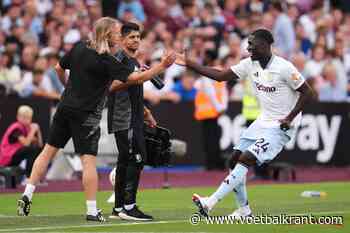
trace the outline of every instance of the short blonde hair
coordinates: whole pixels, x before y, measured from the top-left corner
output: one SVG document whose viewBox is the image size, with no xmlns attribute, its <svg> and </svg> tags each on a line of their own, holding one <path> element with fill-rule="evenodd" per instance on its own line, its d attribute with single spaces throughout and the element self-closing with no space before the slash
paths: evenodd
<svg viewBox="0 0 350 233">
<path fill-rule="evenodd" d="M 110 40 L 113 32 L 112 31 L 113 27 L 117 26 L 120 24 L 116 19 L 109 17 L 102 17 L 95 22 L 93 26 L 92 38 L 89 42 L 89 46 L 93 49 L 97 51 L 98 54 L 109 53 L 111 52 L 111 48 L 114 46 L 110 44 Z"/>
<path fill-rule="evenodd" d="M 28 116 L 32 117 L 33 115 L 33 110 L 30 106 L 26 105 L 22 105 L 18 108 L 17 112 L 17 116 Z"/>
</svg>

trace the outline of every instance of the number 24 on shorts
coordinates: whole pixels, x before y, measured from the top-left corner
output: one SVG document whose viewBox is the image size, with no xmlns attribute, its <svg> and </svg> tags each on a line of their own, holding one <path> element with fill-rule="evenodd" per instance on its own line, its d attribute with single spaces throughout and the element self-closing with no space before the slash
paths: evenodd
<svg viewBox="0 0 350 233">
<path fill-rule="evenodd" d="M 261 138 L 257 140 L 255 144 L 255 146 L 262 149 L 264 153 L 265 152 L 266 152 L 270 143 L 264 141 L 266 140 L 263 138 Z"/>
</svg>

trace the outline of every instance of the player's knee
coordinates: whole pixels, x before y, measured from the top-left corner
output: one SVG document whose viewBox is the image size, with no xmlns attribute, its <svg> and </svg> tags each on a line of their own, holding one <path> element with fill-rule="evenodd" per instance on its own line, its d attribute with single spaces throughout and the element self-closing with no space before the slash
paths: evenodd
<svg viewBox="0 0 350 233">
<path fill-rule="evenodd" d="M 237 162 L 241 163 L 249 167 L 250 166 L 251 166 L 255 165 L 257 160 L 255 156 L 249 151 L 246 151 L 242 153 L 239 157 Z"/>
<path fill-rule="evenodd" d="M 227 162 L 227 167 L 231 169 L 233 169 L 235 166 L 239 158 L 242 153 L 240 150 L 233 150 L 233 151 Z"/>
</svg>

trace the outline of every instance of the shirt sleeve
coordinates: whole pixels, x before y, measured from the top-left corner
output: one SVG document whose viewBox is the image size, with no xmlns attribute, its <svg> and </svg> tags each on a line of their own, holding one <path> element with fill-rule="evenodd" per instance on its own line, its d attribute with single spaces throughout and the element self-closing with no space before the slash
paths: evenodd
<svg viewBox="0 0 350 233">
<path fill-rule="evenodd" d="M 305 81 L 305 79 L 301 74 L 296 68 L 293 64 L 289 63 L 286 70 L 285 71 L 285 75 L 284 75 L 287 85 L 291 87 L 293 90 L 297 90 Z"/>
<path fill-rule="evenodd" d="M 66 69 L 70 69 L 71 65 L 71 55 L 73 48 L 68 52 L 59 60 L 59 65 L 62 67 L 60 68 Z"/>
<path fill-rule="evenodd" d="M 231 66 L 231 70 L 241 79 L 243 79 L 247 78 L 249 69 L 249 60 L 247 60 L 251 58 L 247 58 L 245 59 L 240 61 L 238 64 Z"/>
<path fill-rule="evenodd" d="M 23 135 L 22 134 L 20 130 L 19 129 L 15 129 L 9 136 L 9 143 L 12 144 L 13 144 L 17 142 L 19 137 Z"/>
<path fill-rule="evenodd" d="M 111 56 L 107 56 L 109 57 L 106 60 L 106 67 L 108 74 L 109 78 L 112 80 L 118 80 L 124 82 L 126 82 L 128 78 L 129 75 L 134 71 L 125 65 L 121 63 L 115 58 Z"/>
</svg>

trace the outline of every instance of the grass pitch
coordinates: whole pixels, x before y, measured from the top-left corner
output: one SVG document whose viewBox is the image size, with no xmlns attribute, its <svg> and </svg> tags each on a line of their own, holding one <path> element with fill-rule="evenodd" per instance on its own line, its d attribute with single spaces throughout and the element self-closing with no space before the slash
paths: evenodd
<svg viewBox="0 0 350 233">
<path fill-rule="evenodd" d="M 245 233 L 304 233 L 313 232 L 350 233 L 350 182 L 344 183 L 335 183 L 292 184 L 258 185 L 248 186 L 248 192 L 250 203 L 255 215 L 265 214 L 274 215 L 284 214 L 293 215 L 305 215 L 312 214 L 316 216 L 343 216 L 343 225 L 304 225 L 292 224 L 288 225 L 244 224 L 206 224 L 203 219 L 198 225 L 192 225 L 189 221 L 190 216 L 197 211 L 191 200 L 192 193 L 196 192 L 202 195 L 207 195 L 213 192 L 216 188 L 192 188 L 157 190 L 141 190 L 138 195 L 138 204 L 141 209 L 155 217 L 155 221 L 146 223 L 138 223 L 119 220 L 109 220 L 106 224 L 90 223 L 85 222 L 85 203 L 83 193 L 77 192 L 47 193 L 35 193 L 30 217 L 16 217 L 16 201 L 20 194 L 0 194 L 0 233 L 7 232 L 95 232 L 216 232 Z M 230 214 L 235 206 L 234 198 L 232 193 L 219 203 L 211 214 L 216 216 Z M 98 195 L 98 206 L 103 209 L 106 216 L 110 213 L 112 206 L 105 202 L 111 193 L 101 191 Z M 328 195 L 324 198 L 306 198 L 300 197 L 300 193 L 305 190 L 316 190 L 325 191 Z"/>
</svg>

